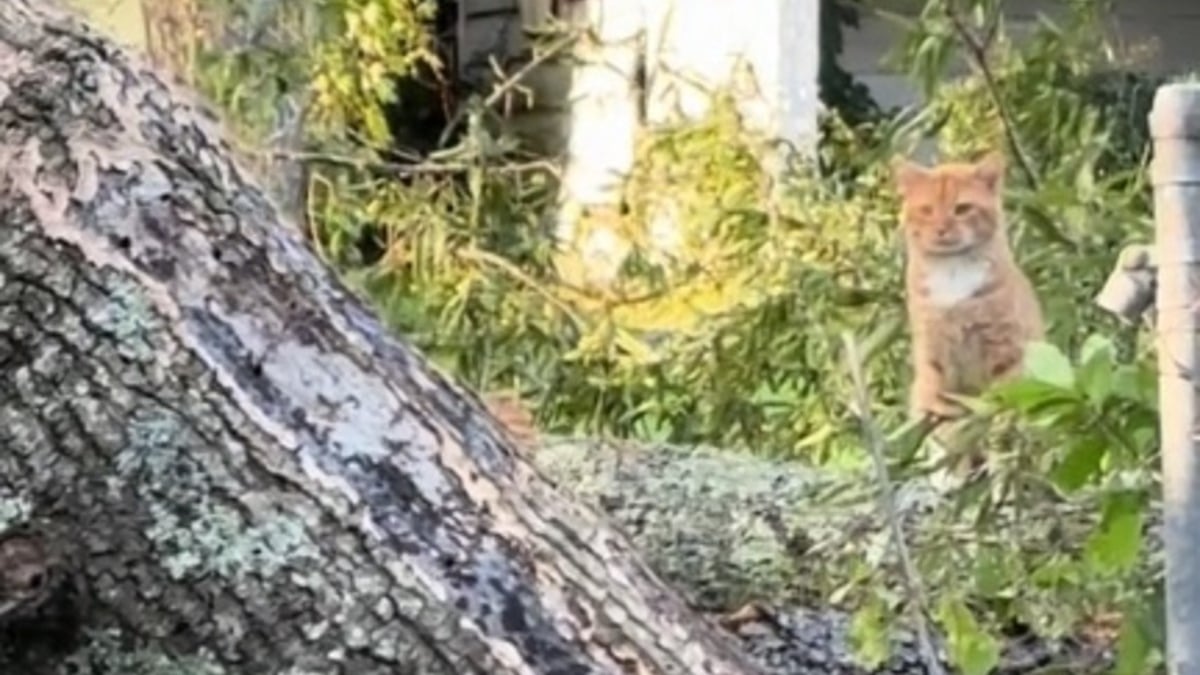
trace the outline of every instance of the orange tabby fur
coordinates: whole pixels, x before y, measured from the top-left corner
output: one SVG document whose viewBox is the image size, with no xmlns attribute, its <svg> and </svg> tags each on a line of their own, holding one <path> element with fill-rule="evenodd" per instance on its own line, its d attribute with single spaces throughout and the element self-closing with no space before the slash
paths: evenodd
<svg viewBox="0 0 1200 675">
<path fill-rule="evenodd" d="M 499 421 L 502 428 L 512 437 L 520 451 L 528 452 L 536 446 L 539 441 L 539 436 L 532 413 L 515 393 L 506 391 L 502 392 L 497 391 L 484 394 L 482 398 L 485 406 L 492 415 Z"/>
<path fill-rule="evenodd" d="M 955 418 L 965 411 L 946 395 L 978 395 L 993 382 L 1015 375 L 1021 368 L 1024 344 L 1044 338 L 1043 314 L 1030 282 L 1016 263 L 1007 238 L 1002 205 L 1004 161 L 1000 153 L 990 153 L 975 163 L 945 163 L 929 168 L 898 158 L 894 165 L 894 178 L 901 200 L 901 218 L 907 248 L 906 303 L 912 338 L 913 381 L 910 393 L 911 412 L 918 417 Z"/>
</svg>

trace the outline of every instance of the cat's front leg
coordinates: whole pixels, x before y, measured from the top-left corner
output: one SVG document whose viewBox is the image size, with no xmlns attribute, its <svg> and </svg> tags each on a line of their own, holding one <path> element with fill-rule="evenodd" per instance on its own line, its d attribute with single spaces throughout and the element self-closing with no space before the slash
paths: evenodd
<svg viewBox="0 0 1200 675">
<path fill-rule="evenodd" d="M 928 418 L 932 423 L 961 416 L 964 411 L 959 405 L 945 395 L 952 393 L 948 389 L 949 380 L 946 376 L 946 365 L 935 358 L 916 363 L 913 382 L 910 391 L 910 413 L 914 419 Z"/>
<path fill-rule="evenodd" d="M 948 397 L 951 393 L 952 381 L 947 378 L 945 370 L 936 363 L 929 363 L 917 368 L 911 390 L 910 409 L 914 419 L 921 419 L 934 426 L 926 440 L 929 458 L 935 468 L 929 476 L 930 485 L 939 492 L 950 493 L 961 487 L 971 470 L 985 463 L 983 458 L 961 434 L 966 409 Z"/>
<path fill-rule="evenodd" d="M 929 476 L 930 485 L 937 491 L 945 493 L 953 490 L 958 484 L 948 458 L 953 452 L 952 447 L 938 430 L 944 430 L 946 422 L 957 416 L 958 412 L 943 395 L 947 387 L 947 383 L 942 365 L 934 361 L 914 363 L 915 370 L 910 392 L 910 416 L 932 426 L 930 435 L 924 440 L 928 458 L 936 468 Z"/>
</svg>

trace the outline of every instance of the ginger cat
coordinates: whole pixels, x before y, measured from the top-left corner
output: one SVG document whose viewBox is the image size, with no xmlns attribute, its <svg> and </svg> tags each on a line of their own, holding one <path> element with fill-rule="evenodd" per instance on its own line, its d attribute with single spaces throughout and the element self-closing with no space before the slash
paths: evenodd
<svg viewBox="0 0 1200 675">
<path fill-rule="evenodd" d="M 518 450 L 524 453 L 530 452 L 539 443 L 539 436 L 532 413 L 515 393 L 506 391 L 494 391 L 481 396 L 485 407 L 499 422 L 501 426 L 512 438 L 515 442 Z"/>
<path fill-rule="evenodd" d="M 1022 366 L 1024 344 L 1044 338 L 1043 314 L 1031 283 L 1014 260 L 1007 236 L 1002 206 L 1005 164 L 1001 154 L 993 152 L 973 163 L 946 163 L 927 168 L 898 157 L 893 164 L 894 179 L 901 200 L 900 217 L 906 244 L 906 305 L 912 338 L 913 381 L 910 393 L 911 414 L 939 421 L 960 417 L 965 411 L 946 395 L 976 396 L 994 382 L 1017 374 Z M 977 466 L 982 458 L 975 456 L 971 462 Z"/>
</svg>

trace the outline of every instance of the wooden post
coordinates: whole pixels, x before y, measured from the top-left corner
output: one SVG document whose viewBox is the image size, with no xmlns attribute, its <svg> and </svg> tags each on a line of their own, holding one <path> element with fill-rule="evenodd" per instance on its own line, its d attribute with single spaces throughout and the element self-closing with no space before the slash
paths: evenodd
<svg viewBox="0 0 1200 675">
<path fill-rule="evenodd" d="M 1150 119 L 1154 150 L 1152 175 L 1155 197 L 1157 277 L 1157 323 L 1166 567 L 1167 659 L 1169 673 L 1183 675 L 1200 674 L 1200 466 L 1196 435 L 1200 413 L 1196 393 L 1200 348 L 1197 338 L 1197 281 L 1200 268 L 1200 84 L 1171 84 L 1158 89 Z"/>
</svg>

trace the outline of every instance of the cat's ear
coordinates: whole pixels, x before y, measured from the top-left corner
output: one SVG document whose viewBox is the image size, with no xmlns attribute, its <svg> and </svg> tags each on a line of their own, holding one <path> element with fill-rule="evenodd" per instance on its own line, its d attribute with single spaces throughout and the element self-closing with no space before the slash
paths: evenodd
<svg viewBox="0 0 1200 675">
<path fill-rule="evenodd" d="M 1003 183 L 1006 167 L 1006 161 L 1004 155 L 998 151 L 990 151 L 975 162 L 975 174 L 990 190 L 998 191 Z"/>
<path fill-rule="evenodd" d="M 928 170 L 924 167 L 898 155 L 891 160 L 891 169 L 895 186 L 900 195 L 907 195 L 915 185 L 928 176 Z"/>
</svg>

